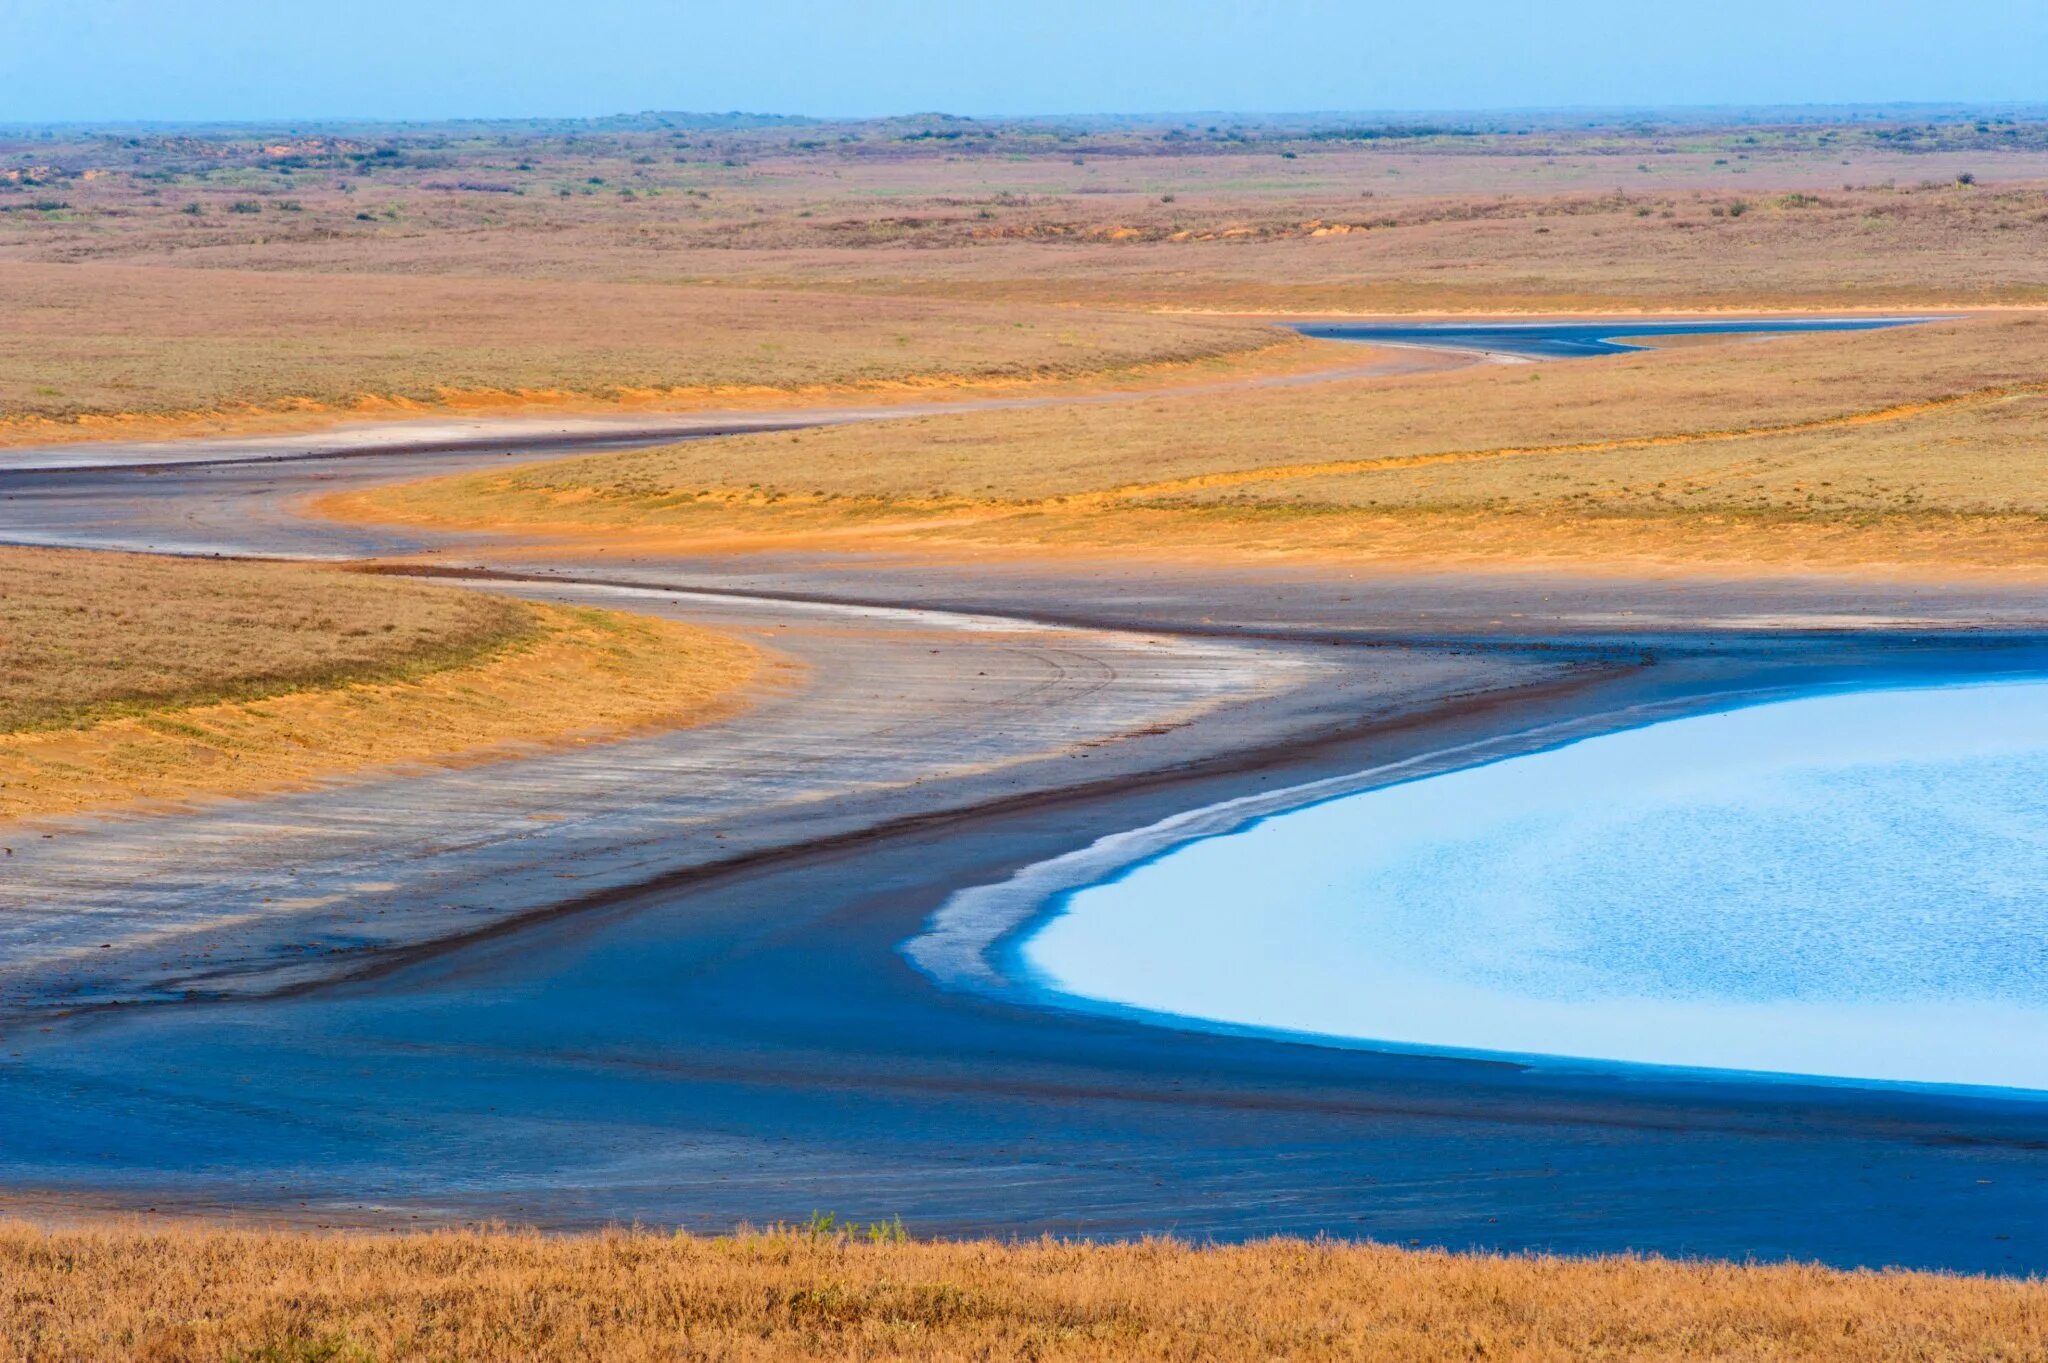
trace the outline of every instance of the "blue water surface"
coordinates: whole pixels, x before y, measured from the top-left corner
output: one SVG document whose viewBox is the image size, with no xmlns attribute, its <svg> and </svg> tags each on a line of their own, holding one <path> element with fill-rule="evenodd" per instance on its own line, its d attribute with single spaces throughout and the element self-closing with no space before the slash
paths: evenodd
<svg viewBox="0 0 2048 1363">
<path fill-rule="evenodd" d="M 1472 322 L 1454 321 L 1419 323 L 1327 322 L 1296 323 L 1294 329 L 1315 338 L 1477 351 L 1535 359 L 1572 358 L 1619 354 L 1644 349 L 1621 338 L 1727 334 L 1732 335 L 1874 330 L 1907 325 L 1932 319 L 1916 317 L 1856 317 L 1848 318 L 1781 318 L 1661 320 L 1619 318 L 1573 322 Z"/>
<path fill-rule="evenodd" d="M 1023 963 L 1045 987 L 1072 996 L 1212 1022 L 1402 1045 L 1892 1081 L 2048 1089 L 2048 681 L 1827 694 L 1670 721 L 1270 816 L 1238 831 L 1193 842 L 1075 894 L 1020 950 Z"/>
</svg>

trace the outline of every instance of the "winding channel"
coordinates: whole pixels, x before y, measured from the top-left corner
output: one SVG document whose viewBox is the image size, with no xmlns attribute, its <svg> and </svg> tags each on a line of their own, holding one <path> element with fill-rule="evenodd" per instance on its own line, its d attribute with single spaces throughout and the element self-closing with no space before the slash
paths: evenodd
<svg viewBox="0 0 2048 1363">
<path fill-rule="evenodd" d="M 1443 771 L 1823 686 L 1971 683 L 2048 670 L 2042 602 L 2022 588 L 1783 579 L 1723 583 L 1048 564 L 927 565 L 790 555 L 497 562 L 484 542 L 311 523 L 293 509 L 310 494 L 507 458 L 498 431 L 486 443 L 378 449 L 191 446 L 0 472 L 0 540 L 113 548 L 350 557 L 422 553 L 491 589 L 671 614 L 748 633 L 805 667 L 804 681 L 713 727 L 456 772 L 421 772 L 173 813 L 51 821 L 19 832 L 0 890 L 0 1195 L 28 1211 L 105 1206 L 335 1224 L 407 1224 L 491 1217 L 564 1228 L 633 1220 L 717 1229 L 829 1209 L 944 1231 L 1353 1235 L 1463 1247 L 1645 1250 L 2022 1272 L 2048 1267 L 2048 1118 L 2041 1103 L 1988 1093 L 1539 1064 L 1174 1026 L 1109 1010 L 1047 1006 L 1000 948 L 1033 907 L 957 940 L 980 985 L 951 988 L 902 951 L 965 891 L 1009 884 L 1120 837 L 1246 800 L 1293 808 L 1304 790 L 1370 787 L 1362 773 Z M 516 446 L 536 458 L 598 436 Z"/>
</svg>

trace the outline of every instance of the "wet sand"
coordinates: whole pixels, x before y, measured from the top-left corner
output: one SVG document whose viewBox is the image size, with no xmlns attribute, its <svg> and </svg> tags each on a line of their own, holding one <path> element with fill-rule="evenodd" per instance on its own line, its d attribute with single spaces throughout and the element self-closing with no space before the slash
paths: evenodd
<svg viewBox="0 0 2048 1363">
<path fill-rule="evenodd" d="M 21 1206 L 113 1205 L 322 1223 L 409 1224 L 490 1216 L 565 1228 L 625 1219 L 716 1228 L 827 1209 L 937 1231 L 1360 1235 L 1444 1245 L 1800 1257 L 2014 1272 L 2048 1267 L 2048 1118 L 2040 1105 L 1974 1097 L 1630 1074 L 1588 1075 L 1184 1032 L 934 987 L 899 952 L 948 894 L 1182 809 L 1566 722 L 1598 730 L 1760 689 L 1874 675 L 1963 678 L 2042 661 L 2046 608 L 2022 587 L 1787 579 L 1718 583 L 1043 564 L 885 564 L 801 556 L 495 563 L 480 545 L 447 540 L 436 558 L 452 569 L 517 569 L 498 589 L 667 611 L 752 632 L 809 662 L 817 685 L 715 729 L 462 772 L 352 784 L 283 799 L 10 833 L 0 1065 L 0 1182 Z M 309 493 L 476 459 L 475 452 L 347 457 L 310 464 L 7 475 L 1 538 L 205 551 L 360 556 L 419 552 L 419 537 L 298 521 L 290 508 Z"/>
</svg>

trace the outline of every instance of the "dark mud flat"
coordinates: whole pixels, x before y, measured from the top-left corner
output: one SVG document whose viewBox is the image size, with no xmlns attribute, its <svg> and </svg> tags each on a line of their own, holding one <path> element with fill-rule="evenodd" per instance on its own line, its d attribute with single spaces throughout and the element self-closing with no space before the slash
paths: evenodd
<svg viewBox="0 0 2048 1363">
<path fill-rule="evenodd" d="M 1037 799 L 693 877 L 468 943 L 393 957 L 367 978 L 249 1002 L 157 1006 L 42 1021 L 10 1033 L 0 1092 L 6 1183 L 29 1197 L 327 1223 L 403 1224 L 491 1217 L 568 1228 L 632 1220 L 712 1229 L 830 1210 L 870 1219 L 899 1215 L 922 1232 L 1249 1235 L 1324 1232 L 1464 1247 L 1622 1250 L 2031 1273 L 2048 1261 L 2048 1105 L 1933 1093 L 1678 1078 L 1649 1071 L 1575 1075 L 1181 1032 L 938 991 L 898 953 L 949 891 L 1193 804 L 1607 707 L 1678 703 L 1727 685 L 1878 664 L 1921 675 L 1975 675 L 1985 653 L 1876 640 L 1693 659 L 1242 759 L 1238 768 Z"/>
<path fill-rule="evenodd" d="M 1081 752 L 1028 742 L 985 771 L 970 744 L 935 778 L 908 763 L 872 792 L 840 791 L 845 823 L 818 837 L 808 801 L 721 805 L 700 823 L 638 824 L 645 860 L 596 894 L 567 881 L 547 904 L 465 917 L 458 932 L 304 951 L 289 981 L 254 973 L 254 992 L 197 980 L 188 999 L 66 998 L 24 986 L 0 1032 L 0 1187 L 11 1204 L 43 1215 L 103 1206 L 320 1224 L 417 1224 L 491 1217 L 564 1229 L 633 1221 L 717 1229 L 828 1210 L 865 1219 L 901 1215 L 915 1231 L 1240 1237 L 1291 1231 L 1463 1247 L 1652 1251 L 2016 1273 L 2048 1270 L 2048 1102 L 1972 1094 L 1688 1077 L 1644 1069 L 1578 1073 L 1188 1032 L 935 988 L 899 951 L 951 892 L 1183 809 L 1556 724 L 1596 731 L 1753 692 L 1859 678 L 1970 679 L 2048 666 L 2048 610 L 2026 589 L 1781 580 L 1712 584 L 1505 576 L 1388 577 L 1057 566 L 964 568 L 783 558 L 502 564 L 451 542 L 449 565 L 536 574 L 572 593 L 604 582 L 710 592 L 743 628 L 770 628 L 780 611 L 858 602 L 980 618 L 961 638 L 989 637 L 988 620 L 1100 638 L 1018 667 L 1000 722 L 958 696 L 956 714 L 893 685 L 946 646 L 898 617 L 834 619 L 868 673 L 847 694 L 911 697 L 927 723 L 912 747 L 945 746 L 960 726 L 1025 733 L 1088 714 L 1101 732 Z M 315 484 L 285 466 L 95 475 L 9 504 L 21 536 L 195 551 L 388 552 L 373 533 L 293 522 L 290 500 L 344 478 L 407 475 L 328 460 Z M 144 821 L 68 828 L 61 838 L 120 838 L 149 874 L 65 883 L 109 924 L 209 844 L 191 826 Z M 489 875 L 509 843 L 452 838 L 363 866 L 430 908 L 437 875 Z M 791 747 L 747 747 L 733 734 L 667 771 L 676 783 L 724 770 L 789 780 Z M 1170 677 L 1134 668 L 1088 681 L 1066 655 L 1142 649 L 1190 649 Z M 344 808 L 377 852 L 374 802 L 359 786 L 296 808 L 291 826 L 314 829 Z M 58 913 L 17 868 L 4 884 L 19 922 Z M 1213 651 L 1246 685 L 1183 694 Z M 741 828 L 754 842 L 744 857 L 704 856 L 704 841 Z M 562 788 L 517 764 L 502 779 L 558 801 Z M 260 803 L 239 824 L 281 827 Z M 33 924 L 0 954 L 36 949 Z M 226 816 L 205 839 L 240 836 Z"/>
</svg>

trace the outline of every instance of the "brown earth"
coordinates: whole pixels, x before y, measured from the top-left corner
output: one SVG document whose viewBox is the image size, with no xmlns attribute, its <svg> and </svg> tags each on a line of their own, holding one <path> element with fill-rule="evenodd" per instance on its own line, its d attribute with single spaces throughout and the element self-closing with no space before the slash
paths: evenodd
<svg viewBox="0 0 2048 1363">
<path fill-rule="evenodd" d="M 1655 126 L 1624 123 L 1414 132 L 1350 127 L 1048 129 L 1005 125 L 912 129 L 895 120 L 814 131 L 391 129 L 370 143 L 331 136 L 281 143 L 229 129 L 212 138 L 0 139 L 0 158 L 29 162 L 32 180 L 0 188 L 0 259 L 81 262 L 123 261 L 319 273 L 488 276 L 790 287 L 1179 308 L 1315 311 L 1915 306 L 2039 302 L 2048 297 L 2048 125 L 2025 121 L 1908 125 L 1868 121 L 1779 125 L 1703 121 Z"/>
</svg>

